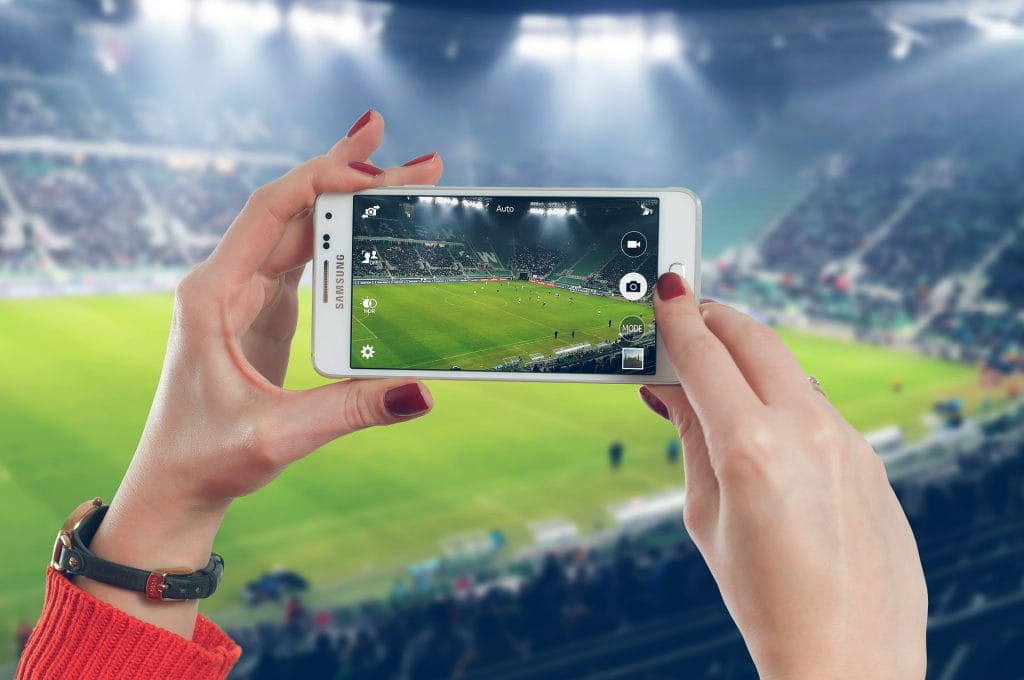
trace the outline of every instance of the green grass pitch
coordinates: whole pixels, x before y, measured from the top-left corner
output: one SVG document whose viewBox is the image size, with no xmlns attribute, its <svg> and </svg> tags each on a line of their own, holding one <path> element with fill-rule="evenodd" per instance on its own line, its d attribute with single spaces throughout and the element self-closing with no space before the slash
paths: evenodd
<svg viewBox="0 0 1024 680">
<path fill-rule="evenodd" d="M 532 354 L 543 354 L 550 357 L 555 349 L 583 343 L 597 344 L 618 339 L 619 321 L 630 315 L 640 316 L 649 327 L 653 314 L 650 304 L 576 293 L 528 282 L 511 281 L 475 283 L 419 283 L 355 286 L 354 299 L 372 298 L 378 303 L 371 314 L 356 310 L 353 318 L 352 365 L 358 367 L 404 369 L 450 369 L 455 365 L 464 370 L 489 370 L 509 357 L 521 357 L 525 363 Z M 373 358 L 365 359 L 361 356 L 363 346 L 372 346 Z"/>
<path fill-rule="evenodd" d="M 437 405 L 430 417 L 386 429 L 362 432 L 334 443 L 292 467 L 263 491 L 235 503 L 216 544 L 228 565 L 221 591 L 201 608 L 222 621 L 243 620 L 239 592 L 244 581 L 273 566 L 296 566 L 330 594 L 343 582 L 365 591 L 385 584 L 408 563 L 439 552 L 438 539 L 456 533 L 499 526 L 516 546 L 526 542 L 526 522 L 561 515 L 576 519 L 585 530 L 605 520 L 606 503 L 681 483 L 681 469 L 667 466 L 663 452 L 673 430 L 639 404 L 634 386 L 440 381 L 431 383 Z M 136 445 L 158 379 L 171 311 L 170 294 L 0 300 L 0 532 L 4 546 L 0 563 L 0 664 L 13 656 L 12 630 L 19 620 L 35 620 L 41 604 L 44 569 L 57 528 L 74 505 L 91 496 L 111 497 Z M 839 409 L 864 431 L 893 423 L 913 426 L 935 399 L 957 394 L 978 395 L 973 368 L 862 345 L 783 332 L 805 369 L 820 378 Z M 303 304 L 288 387 L 301 388 L 324 382 L 310 369 L 308 304 Z M 614 438 L 625 442 L 625 468 L 615 475 L 607 469 L 606 448 Z M 890 394 L 889 381 L 898 374 L 907 386 L 901 395 Z"/>
</svg>

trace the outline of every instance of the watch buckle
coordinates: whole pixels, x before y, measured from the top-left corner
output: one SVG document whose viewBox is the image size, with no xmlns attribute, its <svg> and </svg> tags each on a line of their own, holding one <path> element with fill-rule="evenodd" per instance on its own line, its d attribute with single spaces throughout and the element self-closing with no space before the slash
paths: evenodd
<svg viewBox="0 0 1024 680">
<path fill-rule="evenodd" d="M 170 602 L 187 601 L 188 598 L 171 598 L 164 595 L 169 587 L 166 581 L 166 576 L 176 574 L 183 575 L 192 573 L 194 571 L 188 568 L 181 567 L 177 568 L 162 569 L 151 571 L 146 581 L 145 588 L 145 594 L 148 600 Z"/>
</svg>

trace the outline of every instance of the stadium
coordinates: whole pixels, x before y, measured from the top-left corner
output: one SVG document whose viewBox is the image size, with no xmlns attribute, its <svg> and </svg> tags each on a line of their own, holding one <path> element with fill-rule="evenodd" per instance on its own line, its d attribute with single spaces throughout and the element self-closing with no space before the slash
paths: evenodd
<svg viewBox="0 0 1024 680">
<path fill-rule="evenodd" d="M 355 299 L 362 301 L 352 318 L 352 366 L 373 368 L 510 371 L 514 372 L 655 373 L 655 333 L 650 295 L 632 301 L 622 297 L 620 281 L 633 274 L 651 282 L 657 278 L 657 201 L 583 198 L 573 200 L 472 197 L 374 197 L 355 200 L 354 263 Z M 619 245 L 630 233 L 642 238 L 643 250 L 635 257 Z M 642 354 L 632 365 L 624 360 L 626 348 Z"/>
<path fill-rule="evenodd" d="M 80 499 L 112 496 L 139 438 L 160 372 L 176 282 L 211 251 L 253 189 L 324 150 L 369 106 L 387 116 L 387 140 L 373 161 L 400 164 L 410 149 L 437 149 L 445 158 L 444 184 L 467 186 L 689 186 L 704 202 L 703 292 L 775 325 L 807 373 L 818 376 L 838 410 L 877 448 L 916 534 L 929 587 L 929 679 L 1018 679 L 1024 671 L 1024 415 L 1021 404 L 1024 334 L 1024 5 L 1019 2 L 657 2 L 507 2 L 499 8 L 452 0 L 433 3 L 236 0 L 0 0 L 0 490 L 5 559 L 0 561 L 0 673 L 10 673 L 40 606 L 54 531 Z M 215 547 L 229 559 L 221 589 L 200 610 L 228 630 L 244 649 L 233 678 L 756 678 L 756 671 L 710 575 L 680 521 L 685 480 L 668 451 L 675 430 L 643 411 L 631 386 L 451 382 L 431 384 L 437 405 L 430 417 L 330 444 L 230 512 Z M 454 296 L 467 286 L 606 291 L 620 270 L 617 261 L 563 261 L 558 243 L 431 248 L 453 234 L 408 231 L 424 222 L 364 235 L 391 279 L 429 278 L 430 296 Z M 601 358 L 555 354 L 578 323 L 551 323 L 552 338 L 480 356 L 481 365 L 549 370 Z M 309 363 L 309 308 L 303 304 L 286 387 L 322 385 Z M 467 369 L 474 346 L 442 344 L 476 327 L 468 323 L 423 355 L 383 359 Z M 357 271 L 382 311 L 364 318 L 368 332 L 382 337 L 391 293 L 419 285 L 378 284 L 381 270 Z M 607 459 L 614 443 L 625 451 L 618 470 Z M 401 315 L 423 315 L 418 298 Z"/>
</svg>

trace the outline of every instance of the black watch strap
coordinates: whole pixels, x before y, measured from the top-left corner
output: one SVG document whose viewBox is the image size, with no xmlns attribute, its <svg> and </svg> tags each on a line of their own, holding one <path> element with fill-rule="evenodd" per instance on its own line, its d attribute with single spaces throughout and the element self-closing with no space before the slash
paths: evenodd
<svg viewBox="0 0 1024 680">
<path fill-rule="evenodd" d="M 96 500 L 91 510 L 87 509 L 86 514 L 71 527 L 65 526 L 58 536 L 54 550 L 52 566 L 59 571 L 72 575 L 80 575 L 112 586 L 144 593 L 149 599 L 161 601 L 174 601 L 207 598 L 215 592 L 223 572 L 224 564 L 223 559 L 218 553 L 212 553 L 208 564 L 202 569 L 195 571 L 176 569 L 160 569 L 151 571 L 130 567 L 105 560 L 92 553 L 88 548 L 109 507 Z"/>
</svg>

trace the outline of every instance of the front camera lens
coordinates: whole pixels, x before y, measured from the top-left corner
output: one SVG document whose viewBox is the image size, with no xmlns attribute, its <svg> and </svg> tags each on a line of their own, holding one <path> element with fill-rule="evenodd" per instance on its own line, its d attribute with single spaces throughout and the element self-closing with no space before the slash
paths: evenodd
<svg viewBox="0 0 1024 680">
<path fill-rule="evenodd" d="M 327 212 L 325 215 L 325 217 L 327 220 L 331 220 L 333 215 L 332 214 L 331 212 Z"/>
</svg>

